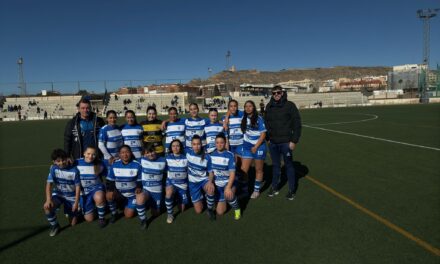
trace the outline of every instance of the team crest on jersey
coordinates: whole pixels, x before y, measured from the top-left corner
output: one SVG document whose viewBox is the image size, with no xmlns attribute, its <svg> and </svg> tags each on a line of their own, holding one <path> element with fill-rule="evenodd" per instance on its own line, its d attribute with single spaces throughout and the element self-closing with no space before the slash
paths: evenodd
<svg viewBox="0 0 440 264">
<path fill-rule="evenodd" d="M 129 174 L 130 172 L 130 176 L 133 176 L 134 174 L 134 170 L 130 170 Z"/>
</svg>

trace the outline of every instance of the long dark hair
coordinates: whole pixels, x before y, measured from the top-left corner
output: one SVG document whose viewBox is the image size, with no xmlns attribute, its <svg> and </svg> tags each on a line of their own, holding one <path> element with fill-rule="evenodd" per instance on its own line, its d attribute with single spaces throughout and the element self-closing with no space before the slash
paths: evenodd
<svg viewBox="0 0 440 264">
<path fill-rule="evenodd" d="M 130 154 L 130 159 L 129 163 L 133 161 L 134 159 L 135 161 L 135 158 L 131 149 L 130 146 L 126 145 L 122 145 L 119 150 L 119 154 L 123 148 L 125 148 L 129 150 Z"/>
<path fill-rule="evenodd" d="M 203 145 L 202 147 L 199 152 L 200 153 L 196 153 L 194 154 L 201 155 L 201 160 L 203 161 L 205 158 L 205 151 L 203 149 Z M 194 135 L 192 138 L 191 143 L 194 140 L 199 140 L 202 145 L 202 140 L 200 136 L 198 135 Z"/>
<path fill-rule="evenodd" d="M 134 122 L 136 122 L 133 124 L 137 125 L 138 124 L 135 112 L 132 110 L 128 110 L 126 111 L 124 116 L 126 117 L 128 113 L 131 113 L 132 114 L 134 118 Z"/>
<path fill-rule="evenodd" d="M 171 154 L 175 154 L 172 151 L 172 144 L 177 141 L 178 142 L 180 146 L 180 150 L 178 154 L 183 154 L 184 152 L 184 148 L 183 144 L 180 140 L 176 139 L 172 140 L 170 144 L 170 148 L 169 153 Z"/>
<path fill-rule="evenodd" d="M 258 118 L 258 114 L 257 112 L 255 103 L 251 100 L 249 100 L 245 102 L 244 106 L 249 103 L 253 106 L 252 116 L 250 117 L 251 123 L 251 127 L 256 128 L 257 126 Z M 244 112 L 243 110 L 243 116 L 241 124 L 241 129 L 244 134 L 246 132 L 247 124 L 247 119 L 248 115 L 245 110 Z"/>
<path fill-rule="evenodd" d="M 235 103 L 237 106 L 237 113 L 238 111 L 238 101 L 234 99 L 231 99 L 228 103 L 228 110 L 229 112 L 229 108 L 231 103 Z"/>
</svg>

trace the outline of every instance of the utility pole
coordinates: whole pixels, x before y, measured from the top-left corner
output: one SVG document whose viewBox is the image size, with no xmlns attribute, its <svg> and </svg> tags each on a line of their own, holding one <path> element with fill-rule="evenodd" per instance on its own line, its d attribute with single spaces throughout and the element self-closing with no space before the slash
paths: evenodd
<svg viewBox="0 0 440 264">
<path fill-rule="evenodd" d="M 423 65 L 426 67 L 424 71 L 424 80 L 422 81 L 422 85 L 420 95 L 420 103 L 429 103 L 429 97 L 427 93 L 429 86 L 429 66 L 430 44 L 430 19 L 436 16 L 440 8 L 435 9 L 421 9 L 417 11 L 417 15 L 423 22 L 423 58 L 422 73 L 423 71 Z"/>
</svg>

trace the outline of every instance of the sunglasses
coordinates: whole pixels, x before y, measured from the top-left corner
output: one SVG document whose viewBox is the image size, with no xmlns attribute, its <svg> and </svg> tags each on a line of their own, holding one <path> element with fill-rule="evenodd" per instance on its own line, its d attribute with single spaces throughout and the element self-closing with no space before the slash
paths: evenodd
<svg viewBox="0 0 440 264">
<path fill-rule="evenodd" d="M 281 95 L 282 93 L 282 91 L 276 91 L 271 93 L 273 94 L 271 95 Z"/>
</svg>

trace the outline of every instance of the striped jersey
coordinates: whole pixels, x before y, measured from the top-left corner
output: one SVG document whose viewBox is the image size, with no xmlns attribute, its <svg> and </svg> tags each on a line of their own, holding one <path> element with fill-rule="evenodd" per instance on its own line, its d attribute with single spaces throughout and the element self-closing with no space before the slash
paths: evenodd
<svg viewBox="0 0 440 264">
<path fill-rule="evenodd" d="M 166 152 L 170 152 L 171 151 L 170 146 L 171 142 L 175 139 L 177 139 L 184 144 L 185 144 L 185 120 L 183 119 L 179 119 L 175 121 L 177 122 L 168 122 L 167 127 L 165 132 L 166 136 L 165 141 Z"/>
<path fill-rule="evenodd" d="M 142 184 L 144 189 L 151 192 L 162 193 L 162 181 L 164 172 L 166 169 L 166 161 L 164 157 L 159 157 L 154 160 L 150 160 L 142 156 L 141 162 L 142 168 Z"/>
<path fill-rule="evenodd" d="M 266 129 L 263 118 L 259 115 L 258 118 L 256 126 L 254 127 L 251 126 L 251 121 L 249 117 L 247 119 L 247 124 L 246 131 L 244 134 L 244 145 L 249 147 L 253 147 L 258 142 L 259 138 L 262 133 L 266 132 Z"/>
<path fill-rule="evenodd" d="M 130 125 L 126 124 L 121 127 L 122 138 L 123 137 L 124 144 L 129 146 L 135 157 L 137 159 L 141 158 L 142 146 L 142 137 L 143 131 L 142 126 L 138 125 L 139 124 L 134 125 Z"/>
<path fill-rule="evenodd" d="M 166 156 L 167 168 L 167 179 L 174 185 L 182 189 L 187 189 L 187 177 L 188 179 L 187 170 L 187 160 L 185 154 L 181 154 L 177 156 L 171 153 Z"/>
<path fill-rule="evenodd" d="M 163 154 L 164 152 L 164 147 L 162 141 L 163 136 L 162 134 L 161 127 L 162 121 L 157 119 L 156 120 L 150 121 L 146 120 L 141 122 L 140 125 L 142 126 L 143 130 L 143 142 L 146 143 L 151 143 L 153 144 L 155 148 L 155 152 L 159 154 Z"/>
<path fill-rule="evenodd" d="M 210 123 L 210 122 L 206 124 L 204 129 L 206 137 L 206 150 L 208 153 L 212 153 L 216 148 L 215 143 L 216 136 L 220 133 L 224 133 L 224 130 L 223 125 L 218 122 L 216 123 Z"/>
<path fill-rule="evenodd" d="M 142 168 L 140 163 L 136 161 L 132 161 L 127 164 L 123 164 L 122 160 L 116 160 L 111 166 L 108 173 L 107 180 L 115 182 L 116 189 L 125 197 L 129 198 L 135 196 L 135 192 L 137 181 L 141 181 L 142 173 Z"/>
<path fill-rule="evenodd" d="M 104 155 L 104 159 L 107 160 L 111 158 L 112 157 L 118 157 L 118 153 L 119 149 L 123 144 L 123 140 L 121 132 L 118 126 L 105 125 L 105 126 L 100 129 L 99 138 L 98 137 L 99 145 L 98 143 L 99 148 Z"/>
<path fill-rule="evenodd" d="M 219 187 L 223 187 L 226 186 L 229 180 L 229 173 L 233 171 L 235 171 L 235 160 L 234 155 L 232 152 L 226 151 L 220 152 L 216 149 L 214 152 L 210 154 L 211 158 L 212 166 L 212 170 L 214 174 L 215 180 L 215 185 Z"/>
<path fill-rule="evenodd" d="M 207 154 L 204 155 L 204 159 L 202 161 L 202 155 L 196 155 L 192 149 L 186 153 L 186 158 L 188 162 L 188 178 L 189 182 L 197 183 L 202 181 L 208 179 L 208 173 L 212 172 L 211 163 L 211 159 L 209 155 Z"/>
<path fill-rule="evenodd" d="M 230 115 L 229 118 L 228 128 L 229 144 L 231 146 L 238 146 L 243 144 L 243 133 L 241 129 L 241 124 L 243 116 L 243 112 L 239 110 L 237 110 L 237 114 L 235 115 Z M 223 116 L 222 120 L 224 120 L 226 116 Z"/>
<path fill-rule="evenodd" d="M 190 117 L 190 118 L 185 119 L 185 145 L 187 148 L 191 148 L 191 141 L 194 135 L 197 135 L 201 137 L 202 141 L 202 146 L 206 146 L 206 142 L 204 128 L 207 122 L 207 120 L 199 117 L 195 118 Z"/>
<path fill-rule="evenodd" d="M 101 176 L 101 175 L 105 175 L 105 167 L 103 163 L 98 164 L 98 169 L 99 171 L 97 175 L 95 172 L 95 166 L 93 163 L 89 163 L 84 160 L 84 158 L 82 158 L 77 160 L 76 165 L 80 175 L 81 187 L 83 195 L 87 195 L 100 185 L 102 185 Z"/>
<path fill-rule="evenodd" d="M 76 191 L 75 193 L 76 186 L 80 186 L 80 179 L 78 170 L 75 166 L 71 166 L 64 168 L 60 168 L 56 165 L 52 165 L 47 179 L 47 183 L 53 183 L 53 190 L 52 194 L 65 198 L 65 199 L 73 202 L 75 201 L 75 197 Z"/>
</svg>

